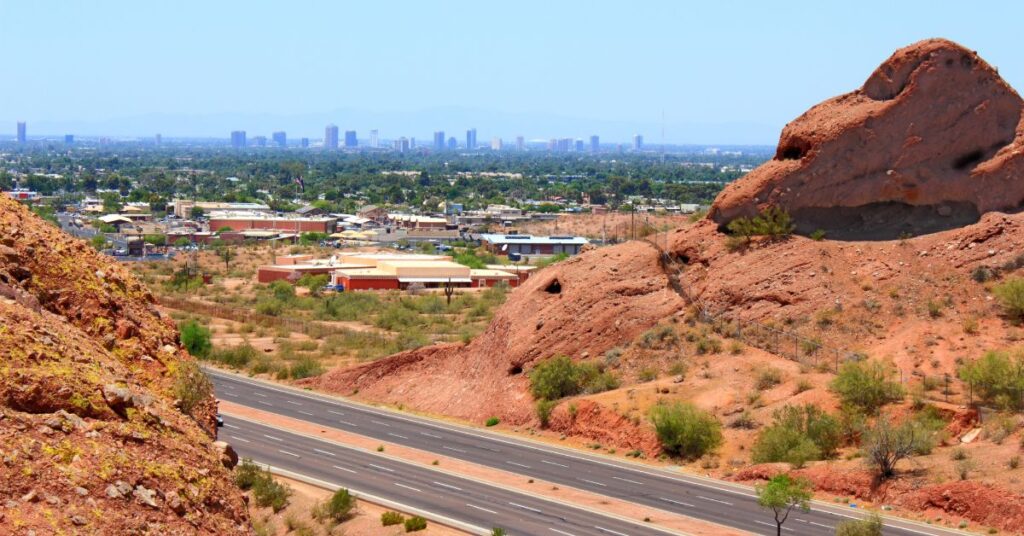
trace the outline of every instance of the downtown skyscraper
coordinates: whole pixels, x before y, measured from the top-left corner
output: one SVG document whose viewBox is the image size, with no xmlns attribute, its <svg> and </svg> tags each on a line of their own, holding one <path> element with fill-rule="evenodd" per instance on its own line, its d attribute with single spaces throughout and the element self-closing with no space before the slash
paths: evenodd
<svg viewBox="0 0 1024 536">
<path fill-rule="evenodd" d="M 357 132 L 353 130 L 345 131 L 344 140 L 344 146 L 347 148 L 356 148 L 358 145 Z"/>
<path fill-rule="evenodd" d="M 472 128 L 466 131 L 466 148 L 471 151 L 477 149 L 477 132 L 476 128 Z"/>
<path fill-rule="evenodd" d="M 436 131 L 433 135 L 433 147 L 435 151 L 443 151 L 445 148 L 445 135 L 444 131 Z"/>
<path fill-rule="evenodd" d="M 17 122 L 17 143 L 21 144 L 25 144 L 27 141 L 27 128 L 25 122 Z"/>
<path fill-rule="evenodd" d="M 337 126 L 332 124 L 330 124 L 325 127 L 324 141 L 323 145 L 325 149 L 337 149 L 339 140 L 339 130 Z"/>
<path fill-rule="evenodd" d="M 246 136 L 246 131 L 241 130 L 231 131 L 231 144 L 233 148 L 242 148 L 246 147 L 247 143 Z"/>
</svg>

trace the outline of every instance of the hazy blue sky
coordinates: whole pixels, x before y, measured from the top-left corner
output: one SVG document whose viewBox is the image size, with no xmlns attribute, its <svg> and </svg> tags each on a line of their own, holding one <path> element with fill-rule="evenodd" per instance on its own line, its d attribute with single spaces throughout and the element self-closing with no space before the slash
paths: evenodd
<svg viewBox="0 0 1024 536">
<path fill-rule="evenodd" d="M 746 127 L 771 144 L 782 125 L 819 100 L 858 87 L 874 67 L 898 47 L 926 37 L 946 36 L 980 52 L 1015 87 L 1024 87 L 1024 47 L 1020 40 L 1024 3 L 866 1 L 856 2 L 796 2 L 572 1 L 568 0 L 443 2 L 390 0 L 380 1 L 92 1 L 0 0 L 0 50 L 4 50 L 0 88 L 0 121 L 26 120 L 53 128 L 141 128 L 140 134 L 161 130 L 160 117 L 137 120 L 127 127 L 116 120 L 160 113 L 178 130 L 184 115 L 199 117 L 222 114 L 221 123 L 256 114 L 282 118 L 303 115 L 310 124 L 285 120 L 292 136 L 322 134 L 321 118 L 346 109 L 332 120 L 343 128 L 371 129 L 372 114 L 458 108 L 451 116 L 487 125 L 497 135 L 511 136 L 523 127 L 507 118 L 572 117 L 579 129 L 659 124 L 664 110 L 670 141 L 701 142 L 698 131 L 678 125 L 708 125 L 738 129 L 736 139 L 747 141 Z M 208 118 L 196 121 L 196 130 L 230 128 Z M 415 124 L 410 135 L 428 135 L 427 126 Z M 470 124 L 437 125 L 454 132 Z M 556 135 L 546 132 L 526 132 L 527 137 Z M 658 133 L 647 131 L 648 140 L 657 141 Z M 481 142 L 493 133 L 481 132 Z"/>
</svg>

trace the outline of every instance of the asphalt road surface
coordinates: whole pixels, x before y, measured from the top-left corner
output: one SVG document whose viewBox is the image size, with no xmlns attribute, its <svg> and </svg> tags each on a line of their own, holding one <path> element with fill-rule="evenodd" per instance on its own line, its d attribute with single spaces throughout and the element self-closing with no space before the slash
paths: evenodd
<svg viewBox="0 0 1024 536">
<path fill-rule="evenodd" d="M 664 536 L 668 534 L 654 527 L 600 515 L 577 508 L 447 474 L 436 470 L 394 460 L 378 454 L 344 447 L 336 443 L 287 432 L 248 421 L 226 416 L 222 437 L 231 443 L 241 457 L 249 457 L 259 462 L 300 474 L 307 475 L 367 494 L 385 498 L 402 504 L 474 525 L 486 531 L 498 526 L 517 534 L 563 536 Z"/>
<path fill-rule="evenodd" d="M 759 534 L 775 534 L 774 515 L 758 506 L 753 492 L 749 488 L 593 455 L 406 414 L 349 402 L 336 398 L 279 386 L 213 370 L 207 370 L 220 399 L 261 410 L 369 437 L 559 484 Z M 810 512 L 794 512 L 784 527 L 784 533 L 796 536 L 834 536 L 836 523 L 860 514 L 855 508 L 814 504 Z M 967 533 L 912 522 L 886 518 L 885 536 L 951 535 Z"/>
</svg>

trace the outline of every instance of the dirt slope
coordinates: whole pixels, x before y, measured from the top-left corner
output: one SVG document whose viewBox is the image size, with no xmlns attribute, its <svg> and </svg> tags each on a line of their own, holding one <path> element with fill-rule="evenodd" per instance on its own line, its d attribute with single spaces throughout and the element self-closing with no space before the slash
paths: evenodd
<svg viewBox="0 0 1024 536">
<path fill-rule="evenodd" d="M 215 402 L 210 398 L 199 400 L 191 418 L 175 406 L 174 386 L 179 370 L 187 370 L 193 359 L 178 346 L 174 323 L 158 315 L 149 292 L 123 268 L 28 212 L 24 207 L 2 195 L 0 202 L 0 458 L 0 533 L 163 534 L 247 534 L 251 532 L 243 500 L 222 461 L 223 453 L 213 442 Z"/>
</svg>

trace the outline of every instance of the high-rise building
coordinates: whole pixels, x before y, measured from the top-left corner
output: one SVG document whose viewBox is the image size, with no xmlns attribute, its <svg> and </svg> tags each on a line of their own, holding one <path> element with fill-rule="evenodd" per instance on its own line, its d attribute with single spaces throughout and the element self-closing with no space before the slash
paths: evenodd
<svg viewBox="0 0 1024 536">
<path fill-rule="evenodd" d="M 643 148 L 643 136 L 639 134 L 633 135 L 633 151 L 641 151 Z"/>
<path fill-rule="evenodd" d="M 501 151 L 503 148 L 503 140 L 499 137 L 494 137 L 491 142 L 491 149 L 495 151 Z"/>
<path fill-rule="evenodd" d="M 337 126 L 330 124 L 325 127 L 324 144 L 324 149 L 337 149 L 339 140 L 338 135 L 339 130 Z"/>
<path fill-rule="evenodd" d="M 377 129 L 370 130 L 370 138 L 369 142 L 371 148 L 379 148 L 379 134 Z"/>
<path fill-rule="evenodd" d="M 575 142 L 575 152 L 576 152 L 580 153 L 584 151 L 584 141 L 581 139 L 577 139 Z"/>
<path fill-rule="evenodd" d="M 253 139 L 255 146 L 260 147 L 266 147 L 267 143 L 267 138 L 264 136 L 255 136 Z"/>
<path fill-rule="evenodd" d="M 353 130 L 349 130 L 345 131 L 344 138 L 344 146 L 347 148 L 354 148 L 358 146 L 357 138 L 357 132 Z"/>
<path fill-rule="evenodd" d="M 272 139 L 274 144 L 281 148 L 285 148 L 287 145 L 287 139 L 286 132 L 282 131 L 277 131 L 272 134 Z"/>
<path fill-rule="evenodd" d="M 26 126 L 26 122 L 17 122 L 17 142 L 20 144 L 25 144 L 27 141 Z"/>
<path fill-rule="evenodd" d="M 74 143 L 74 135 L 70 134 L 66 134 L 64 137 L 64 143 L 67 145 L 73 145 Z"/>
<path fill-rule="evenodd" d="M 402 137 L 399 139 L 394 141 L 394 150 L 400 153 L 404 153 L 408 151 L 410 147 L 409 141 L 406 137 Z"/>
<path fill-rule="evenodd" d="M 241 130 L 236 131 L 231 131 L 231 144 L 233 148 L 242 148 L 246 147 L 247 143 L 246 136 L 246 132 Z"/>
<path fill-rule="evenodd" d="M 452 151 L 457 150 L 458 146 L 458 142 L 456 138 L 453 136 L 448 138 L 447 146 L 448 150 Z"/>
<path fill-rule="evenodd" d="M 554 138 L 551 138 L 548 143 L 548 151 L 552 152 L 557 151 L 558 145 L 558 140 Z"/>
<path fill-rule="evenodd" d="M 516 151 L 517 151 L 521 152 L 525 150 L 525 140 L 523 136 L 517 136 L 516 139 Z"/>
<path fill-rule="evenodd" d="M 466 148 L 471 151 L 477 149 L 477 132 L 476 128 L 472 128 L 466 131 Z"/>
<path fill-rule="evenodd" d="M 444 131 L 436 131 L 433 135 L 434 138 L 433 142 L 434 150 L 439 151 L 444 150 L 445 146 L 445 135 Z"/>
<path fill-rule="evenodd" d="M 309 138 L 307 137 L 302 137 L 300 141 L 300 146 L 303 148 L 308 148 L 309 146 Z"/>
<path fill-rule="evenodd" d="M 409 142 L 409 146 L 410 150 L 414 150 L 416 147 L 416 138 L 414 137 L 410 137 Z"/>
<path fill-rule="evenodd" d="M 593 154 L 599 152 L 600 146 L 600 139 L 598 135 L 591 135 L 590 138 L 590 150 Z"/>
<path fill-rule="evenodd" d="M 570 138 L 560 138 L 557 143 L 557 152 L 569 152 L 573 140 Z"/>
<path fill-rule="evenodd" d="M 156 146 L 162 145 L 162 135 L 159 133 L 157 133 L 154 138 L 155 145 L 158 145 Z"/>
</svg>

